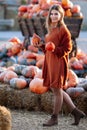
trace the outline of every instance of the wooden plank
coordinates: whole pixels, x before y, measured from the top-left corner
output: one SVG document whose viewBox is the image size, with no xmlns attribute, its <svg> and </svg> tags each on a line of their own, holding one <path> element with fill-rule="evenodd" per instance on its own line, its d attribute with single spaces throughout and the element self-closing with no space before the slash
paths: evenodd
<svg viewBox="0 0 87 130">
<path fill-rule="evenodd" d="M 25 22 L 28 29 L 29 36 L 32 37 L 34 32 L 35 32 L 33 24 L 31 19 L 25 19 Z"/>
<path fill-rule="evenodd" d="M 31 18 L 33 19 L 33 23 L 36 34 L 38 34 L 41 38 L 44 34 L 41 21 L 40 22 L 40 17 L 35 17 L 37 18 Z"/>
<path fill-rule="evenodd" d="M 0 19 L 0 26 L 6 26 L 13 27 L 14 25 L 14 19 Z"/>
<path fill-rule="evenodd" d="M 27 27 L 24 19 L 19 19 L 18 22 L 19 22 L 19 26 L 21 30 L 23 36 L 28 37 L 29 36 L 28 29 Z"/>
</svg>

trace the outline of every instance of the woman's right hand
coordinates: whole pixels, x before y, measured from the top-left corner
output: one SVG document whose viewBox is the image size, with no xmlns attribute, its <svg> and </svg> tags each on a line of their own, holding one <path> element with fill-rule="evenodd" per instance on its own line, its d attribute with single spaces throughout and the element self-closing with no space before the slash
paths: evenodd
<svg viewBox="0 0 87 130">
<path fill-rule="evenodd" d="M 45 50 L 54 52 L 55 48 L 55 44 L 54 43 L 50 41 L 51 42 L 46 43 L 45 48 Z"/>
<path fill-rule="evenodd" d="M 41 40 L 41 38 L 35 33 L 34 33 L 31 41 L 32 41 L 33 46 L 38 47 L 39 47 Z"/>
</svg>

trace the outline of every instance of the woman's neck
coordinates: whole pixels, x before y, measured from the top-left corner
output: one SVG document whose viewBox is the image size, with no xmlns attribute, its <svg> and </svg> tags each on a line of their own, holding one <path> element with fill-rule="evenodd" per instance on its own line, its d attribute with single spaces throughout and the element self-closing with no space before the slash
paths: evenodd
<svg viewBox="0 0 87 130">
<path fill-rule="evenodd" d="M 52 28 L 56 28 L 57 27 L 57 23 L 52 23 L 50 27 Z"/>
</svg>

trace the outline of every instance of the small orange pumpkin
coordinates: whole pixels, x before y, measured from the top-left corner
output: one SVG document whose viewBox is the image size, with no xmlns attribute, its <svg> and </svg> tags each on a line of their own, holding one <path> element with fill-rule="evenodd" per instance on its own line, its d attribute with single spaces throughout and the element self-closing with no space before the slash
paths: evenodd
<svg viewBox="0 0 87 130">
<path fill-rule="evenodd" d="M 34 47 L 33 45 L 29 45 L 28 48 L 29 51 L 33 52 L 38 53 L 38 48 Z"/>
<path fill-rule="evenodd" d="M 42 80 L 42 69 L 38 69 L 40 70 L 35 74 L 34 78 L 41 78 Z"/>
<path fill-rule="evenodd" d="M 75 5 L 71 8 L 71 12 L 74 13 L 79 13 L 81 9 L 80 5 Z"/>
<path fill-rule="evenodd" d="M 21 45 L 17 44 L 14 44 L 12 48 L 11 49 L 13 55 L 16 55 L 17 54 L 22 50 Z"/>
<path fill-rule="evenodd" d="M 43 79 L 38 78 L 34 78 L 30 83 L 29 88 L 30 91 L 37 94 L 42 94 L 48 91 L 48 88 L 44 86 L 43 85 Z"/>
<path fill-rule="evenodd" d="M 27 6 L 25 5 L 21 5 L 18 9 L 18 11 L 23 12 L 27 12 Z"/>
<path fill-rule="evenodd" d="M 7 71 L 8 70 L 4 71 L 1 73 L 0 74 L 0 82 L 4 82 L 4 78 L 7 72 Z"/>
<path fill-rule="evenodd" d="M 64 6 L 68 6 L 69 4 L 69 0 L 62 0 L 62 5 Z"/>
<path fill-rule="evenodd" d="M 17 78 L 18 76 L 16 73 L 10 70 L 8 71 L 7 72 L 4 77 L 4 81 L 5 83 L 9 83 L 9 81 L 13 78 Z"/>
<path fill-rule="evenodd" d="M 11 37 L 13 38 L 9 39 L 9 42 L 17 43 L 21 43 L 20 39 L 17 37 Z"/>
<path fill-rule="evenodd" d="M 39 72 L 39 68 L 35 66 L 31 65 L 27 67 L 22 70 L 22 75 L 28 78 L 33 78 L 37 72 L 38 70 Z"/>
<path fill-rule="evenodd" d="M 70 9 L 67 9 L 65 12 L 65 16 L 72 17 L 72 14 Z"/>
<path fill-rule="evenodd" d="M 12 78 L 10 81 L 10 86 L 14 88 L 21 89 L 25 88 L 27 85 L 27 81 L 25 79 L 21 78 Z"/>
<path fill-rule="evenodd" d="M 77 70 L 83 70 L 83 64 L 79 61 L 75 62 L 70 66 L 74 69 Z"/>
<path fill-rule="evenodd" d="M 79 80 L 78 82 L 78 77 L 73 70 L 69 69 L 68 72 L 66 84 L 63 86 L 64 91 L 65 90 L 71 87 L 74 87 L 78 84 Z"/>
<path fill-rule="evenodd" d="M 34 33 L 32 39 L 32 43 L 34 46 L 37 42 L 37 44 L 40 43 L 41 39 L 36 33 Z"/>
<path fill-rule="evenodd" d="M 54 51 L 55 47 L 55 46 L 53 42 L 50 42 L 46 43 L 45 49 L 49 51 Z"/>
<path fill-rule="evenodd" d="M 36 62 L 36 66 L 39 68 L 42 68 L 44 62 L 44 58 L 42 59 L 41 59 Z"/>
</svg>

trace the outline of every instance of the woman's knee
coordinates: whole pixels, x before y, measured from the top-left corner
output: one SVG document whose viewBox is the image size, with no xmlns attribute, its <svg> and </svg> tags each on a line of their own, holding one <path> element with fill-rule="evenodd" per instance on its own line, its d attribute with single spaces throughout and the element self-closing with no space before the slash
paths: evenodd
<svg viewBox="0 0 87 130">
<path fill-rule="evenodd" d="M 51 89 L 54 94 L 57 95 L 61 94 L 62 93 L 62 89 L 60 88 L 53 88 Z"/>
</svg>

